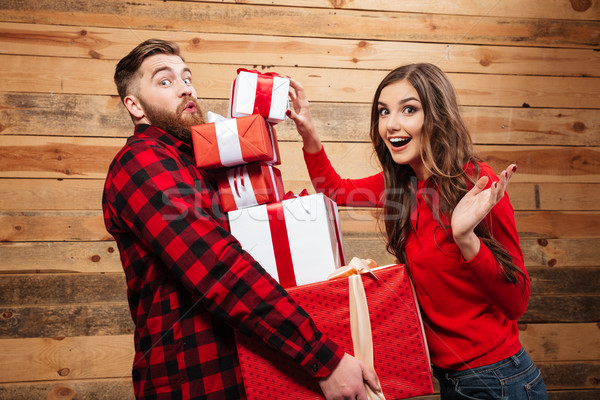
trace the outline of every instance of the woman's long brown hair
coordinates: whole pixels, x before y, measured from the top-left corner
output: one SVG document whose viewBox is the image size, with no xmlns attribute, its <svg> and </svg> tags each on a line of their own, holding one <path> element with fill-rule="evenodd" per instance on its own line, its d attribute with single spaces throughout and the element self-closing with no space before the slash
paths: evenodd
<svg viewBox="0 0 600 400">
<path fill-rule="evenodd" d="M 421 132 L 423 145 L 421 153 L 423 164 L 431 174 L 427 185 L 440 195 L 424 197 L 447 234 L 450 235 L 449 231 L 452 212 L 460 200 L 479 177 L 478 157 L 475 153 L 469 133 L 461 117 L 454 90 L 446 75 L 436 66 L 426 63 L 405 65 L 392 71 L 382 80 L 375 94 L 371 114 L 371 138 L 376 154 L 383 169 L 386 188 L 382 217 L 387 235 L 387 250 L 405 264 L 404 247 L 408 234 L 412 228 L 409 220 L 410 212 L 415 196 L 416 176 L 410 166 L 396 164 L 379 133 L 379 119 L 378 102 L 382 89 L 397 81 L 406 80 L 415 88 L 420 98 L 424 114 L 424 124 Z M 501 271 L 506 281 L 513 283 L 522 282 L 525 276 L 507 251 L 491 234 L 491 226 L 486 226 L 485 219 L 475 228 L 475 233 L 491 251 L 500 265 Z M 473 171 L 465 171 L 466 165 L 473 165 Z"/>
</svg>

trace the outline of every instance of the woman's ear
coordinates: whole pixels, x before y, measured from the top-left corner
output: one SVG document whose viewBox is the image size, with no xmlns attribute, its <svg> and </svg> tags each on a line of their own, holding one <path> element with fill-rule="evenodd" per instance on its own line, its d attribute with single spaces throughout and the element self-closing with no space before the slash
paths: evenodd
<svg viewBox="0 0 600 400">
<path fill-rule="evenodd" d="M 123 102 L 126 108 L 133 118 L 139 120 L 145 116 L 145 112 L 139 100 L 135 95 L 129 95 L 124 98 Z"/>
</svg>

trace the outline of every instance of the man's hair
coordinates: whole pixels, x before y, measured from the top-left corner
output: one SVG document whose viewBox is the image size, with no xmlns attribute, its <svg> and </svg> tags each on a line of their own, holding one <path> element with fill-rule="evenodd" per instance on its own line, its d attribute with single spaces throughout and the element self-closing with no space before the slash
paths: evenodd
<svg viewBox="0 0 600 400">
<path fill-rule="evenodd" d="M 122 101 L 132 91 L 131 87 L 141 65 L 145 59 L 153 55 L 160 54 L 173 55 L 181 57 L 179 47 L 176 43 L 157 39 L 149 39 L 137 45 L 130 53 L 120 60 L 115 69 L 114 80 L 120 97 Z"/>
</svg>

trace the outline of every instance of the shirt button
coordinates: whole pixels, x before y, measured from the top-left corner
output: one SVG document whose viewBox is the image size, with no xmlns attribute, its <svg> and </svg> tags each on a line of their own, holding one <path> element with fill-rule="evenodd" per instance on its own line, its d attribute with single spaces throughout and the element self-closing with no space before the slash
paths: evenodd
<svg viewBox="0 0 600 400">
<path fill-rule="evenodd" d="M 313 364 L 312 368 L 314 372 L 316 372 L 320 369 L 319 368 L 318 364 Z"/>
</svg>

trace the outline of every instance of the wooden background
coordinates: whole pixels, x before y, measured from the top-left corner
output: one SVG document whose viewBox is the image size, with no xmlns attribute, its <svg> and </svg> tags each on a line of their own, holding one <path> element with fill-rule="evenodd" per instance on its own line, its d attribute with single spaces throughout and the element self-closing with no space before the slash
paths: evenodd
<svg viewBox="0 0 600 400">
<path fill-rule="evenodd" d="M 116 61 L 144 39 L 155 37 L 178 41 L 190 66 L 204 109 L 225 113 L 229 87 L 239 66 L 290 75 L 305 84 L 319 131 L 336 168 L 346 177 L 360 177 L 377 170 L 368 140 L 369 105 L 378 82 L 389 70 L 401 64 L 424 61 L 435 63 L 448 73 L 456 89 L 479 153 L 498 171 L 512 161 L 520 166 L 509 187 L 532 285 L 530 307 L 520 321 L 522 342 L 543 372 L 552 399 L 597 399 L 600 395 L 600 104 L 600 1 L 594 0 L 330 0 L 165 1 L 161 0 L 0 0 L 0 299 L 0 399 L 131 399 L 132 325 L 126 302 L 125 286 L 116 246 L 105 230 L 101 214 L 101 192 L 108 165 L 133 128 L 111 81 Z M 381 264 L 393 261 L 385 252 L 372 209 L 342 209 L 341 218 L 348 256 L 374 257 Z M 292 122 L 279 124 L 282 171 L 287 191 L 310 187 Z"/>
</svg>

